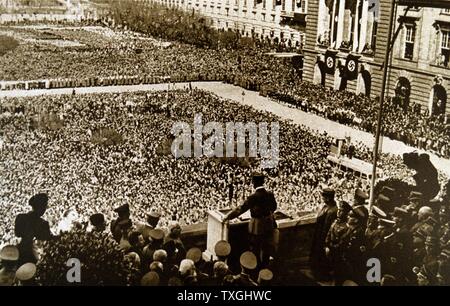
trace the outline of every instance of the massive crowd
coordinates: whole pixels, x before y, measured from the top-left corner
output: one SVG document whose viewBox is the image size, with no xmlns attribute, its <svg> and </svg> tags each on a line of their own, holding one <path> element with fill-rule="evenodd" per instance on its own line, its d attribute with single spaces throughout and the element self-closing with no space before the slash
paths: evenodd
<svg viewBox="0 0 450 306">
<path fill-rule="evenodd" d="M 4 99 L 2 106 L 2 167 L 7 170 L 3 176 L 2 185 L 2 206 L 5 210 L 1 223 L 4 242 L 10 241 L 14 237 L 11 227 L 12 218 L 24 209 L 23 201 L 38 190 L 48 190 L 53 203 L 48 210 L 50 224 L 55 228 L 63 215 L 75 205 L 76 214 L 86 217 L 94 212 L 102 212 L 111 220 L 111 203 L 130 203 L 133 214 L 139 218 L 144 218 L 146 211 L 155 206 L 165 216 L 160 223 L 164 226 L 173 218 L 185 225 L 205 220 L 206 210 L 229 206 L 228 186 L 231 181 L 234 186 L 234 203 L 249 193 L 247 176 L 258 165 L 258 161 L 244 161 L 193 158 L 177 160 L 163 149 L 170 140 L 171 125 L 176 121 L 193 122 L 194 113 L 203 113 L 203 121 L 269 122 L 275 119 L 271 115 L 260 113 L 202 91 L 186 89 L 170 92 L 51 96 Z M 318 206 L 317 188 L 331 179 L 340 184 L 345 178 L 349 189 L 365 183 L 358 179 L 338 174 L 326 159 L 332 139 L 306 128 L 283 123 L 280 132 L 280 160 L 278 169 L 269 172 L 273 177 L 270 188 L 279 193 L 280 209 L 295 217 L 300 210 L 313 211 Z M 394 157 L 384 156 L 382 160 L 383 168 L 388 169 L 390 176 L 410 177 L 408 170 Z M 370 158 L 367 150 L 357 150 L 355 156 Z"/>
<path fill-rule="evenodd" d="M 51 80 L 49 87 L 71 86 L 116 85 L 125 84 L 123 79 L 134 79 L 130 84 L 163 82 L 169 80 L 175 82 L 204 80 L 223 81 L 256 91 L 293 106 L 366 131 L 374 132 L 378 105 L 373 99 L 342 91 L 336 91 L 301 81 L 296 69 L 289 60 L 276 59 L 265 54 L 271 47 L 234 49 L 218 48 L 201 48 L 173 41 L 169 42 L 153 38 L 127 30 L 115 30 L 99 27 L 86 27 L 69 29 L 60 28 L 40 29 L 12 29 L 18 39 L 28 41 L 16 47 L 13 52 L 8 52 L 0 58 L 2 75 L 5 80 Z M 450 157 L 450 130 L 447 116 L 428 116 L 414 104 L 405 112 L 397 108 L 390 98 L 385 107 L 384 124 L 384 135 L 413 146 L 433 152 L 442 157 Z M 68 46 L 69 41 L 78 45 Z"/>
</svg>

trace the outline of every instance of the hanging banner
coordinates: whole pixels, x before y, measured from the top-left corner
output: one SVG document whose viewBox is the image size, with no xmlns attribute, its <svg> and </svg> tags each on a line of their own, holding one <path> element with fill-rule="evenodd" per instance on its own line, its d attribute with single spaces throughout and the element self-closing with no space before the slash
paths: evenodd
<svg viewBox="0 0 450 306">
<path fill-rule="evenodd" d="M 326 51 L 325 56 L 325 72 L 328 74 L 333 74 L 335 73 L 336 63 L 336 53 L 331 51 Z"/>
<path fill-rule="evenodd" d="M 355 56 L 350 54 L 347 58 L 345 67 L 345 71 L 347 79 L 352 80 L 352 79 L 356 79 L 358 75 L 358 68 L 359 58 Z"/>
</svg>

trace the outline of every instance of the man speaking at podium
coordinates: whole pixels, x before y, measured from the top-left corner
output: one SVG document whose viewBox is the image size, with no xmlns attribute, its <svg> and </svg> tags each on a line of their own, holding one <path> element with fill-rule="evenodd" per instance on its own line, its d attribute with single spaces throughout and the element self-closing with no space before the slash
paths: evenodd
<svg viewBox="0 0 450 306">
<path fill-rule="evenodd" d="M 252 177 L 252 182 L 255 189 L 255 192 L 249 196 L 243 204 L 233 210 L 224 217 L 223 222 L 226 222 L 233 219 L 250 210 L 251 218 L 249 225 L 250 250 L 257 256 L 262 268 L 266 267 L 268 265 L 270 256 L 273 255 L 275 247 L 274 244 L 274 236 L 277 225 L 273 213 L 277 208 L 277 204 L 273 193 L 264 189 L 264 175 L 259 173 L 254 173 Z"/>
</svg>

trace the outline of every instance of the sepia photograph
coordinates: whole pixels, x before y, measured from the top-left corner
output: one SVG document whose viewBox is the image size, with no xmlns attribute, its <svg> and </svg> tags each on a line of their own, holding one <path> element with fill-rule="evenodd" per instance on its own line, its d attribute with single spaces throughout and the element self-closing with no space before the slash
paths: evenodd
<svg viewBox="0 0 450 306">
<path fill-rule="evenodd" d="M 296 286 L 333 287 L 450 286 L 450 0 L 0 0 L 0 286 L 138 287 L 145 286 L 169 287 L 172 302 L 276 302 L 276 288 Z"/>
</svg>

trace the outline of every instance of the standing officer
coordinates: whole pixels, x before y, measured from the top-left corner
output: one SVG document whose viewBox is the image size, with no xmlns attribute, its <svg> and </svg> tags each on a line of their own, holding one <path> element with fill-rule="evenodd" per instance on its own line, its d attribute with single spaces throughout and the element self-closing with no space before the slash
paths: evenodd
<svg viewBox="0 0 450 306">
<path fill-rule="evenodd" d="M 52 236 L 48 222 L 41 218 L 47 209 L 48 201 L 48 196 L 44 192 L 30 197 L 29 204 L 33 210 L 25 214 L 20 214 L 16 217 L 15 224 L 15 232 L 16 236 L 22 238 L 18 246 L 19 252 L 19 265 L 29 262 L 36 263 L 38 259 L 34 247 L 34 239 L 41 240 L 50 240 Z"/>
<path fill-rule="evenodd" d="M 273 255 L 275 247 L 274 244 L 274 236 L 277 225 L 273 215 L 274 212 L 277 208 L 277 204 L 273 193 L 264 189 L 264 175 L 257 173 L 255 173 L 252 178 L 252 182 L 255 189 L 254 193 L 248 197 L 246 201 L 240 206 L 233 210 L 225 216 L 223 221 L 226 222 L 239 216 L 248 210 L 251 212 L 251 219 L 249 224 L 250 248 L 264 267 L 268 265 L 270 256 Z"/>
<path fill-rule="evenodd" d="M 111 232 L 115 241 L 119 243 L 121 240 L 122 236 L 124 236 L 124 231 L 126 231 L 130 228 L 131 228 L 132 223 L 130 219 L 130 214 L 129 205 L 125 204 L 113 210 L 119 215 L 117 219 L 112 221 L 110 227 Z"/>
<path fill-rule="evenodd" d="M 331 267 L 326 257 L 325 248 L 325 241 L 330 228 L 332 224 L 337 218 L 337 206 L 334 198 L 335 194 L 335 190 L 328 188 L 324 188 L 322 191 L 322 196 L 324 204 L 318 213 L 316 221 L 315 231 L 313 237 L 310 257 L 311 261 L 311 266 L 314 277 L 318 280 L 329 280 Z"/>
</svg>

